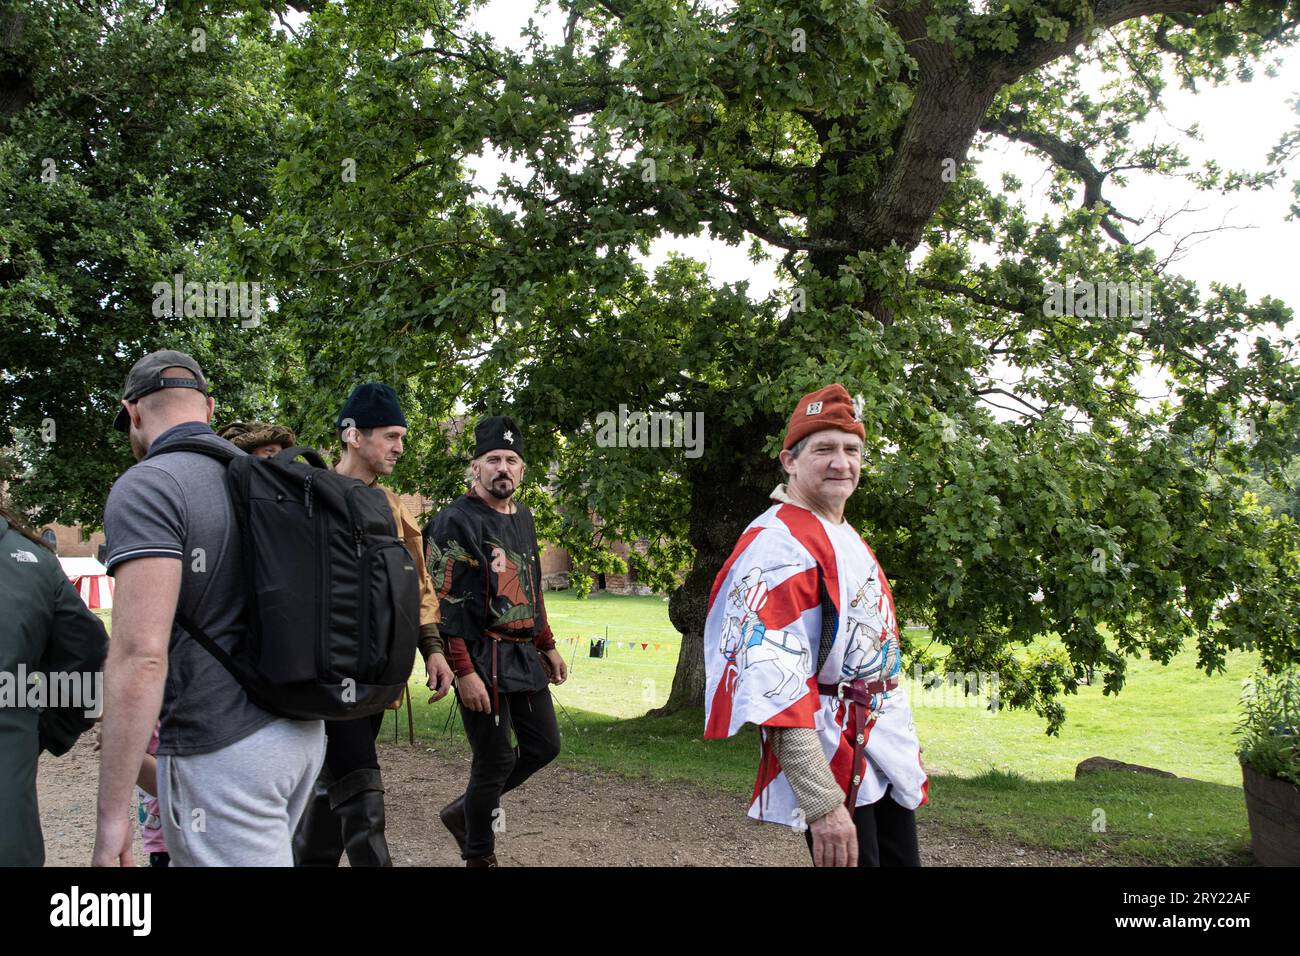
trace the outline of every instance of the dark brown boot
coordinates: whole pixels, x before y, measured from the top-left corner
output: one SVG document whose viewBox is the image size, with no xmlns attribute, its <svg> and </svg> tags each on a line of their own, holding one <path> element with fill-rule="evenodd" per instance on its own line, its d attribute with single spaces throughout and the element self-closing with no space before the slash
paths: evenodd
<svg viewBox="0 0 1300 956">
<path fill-rule="evenodd" d="M 479 868 L 498 867 L 498 863 L 494 853 L 486 856 L 466 859 L 466 868 Z"/>
<path fill-rule="evenodd" d="M 441 821 L 455 839 L 460 850 L 463 854 L 467 840 L 467 826 L 465 814 L 465 797 L 463 793 L 462 795 L 442 809 L 439 815 Z"/>
</svg>

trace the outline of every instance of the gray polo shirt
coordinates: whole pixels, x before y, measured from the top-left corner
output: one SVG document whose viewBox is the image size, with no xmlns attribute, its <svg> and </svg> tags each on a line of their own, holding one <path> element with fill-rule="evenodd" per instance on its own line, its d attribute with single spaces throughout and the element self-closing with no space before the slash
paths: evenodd
<svg viewBox="0 0 1300 956">
<path fill-rule="evenodd" d="M 123 474 L 111 489 L 104 516 L 109 574 L 129 561 L 147 556 L 179 559 L 183 568 L 178 608 L 227 651 L 233 650 L 244 634 L 245 595 L 241 579 L 241 538 L 227 490 L 224 464 L 194 452 L 165 453 L 165 444 L 175 433 L 232 447 L 205 427 L 182 426 L 156 439 L 150 455 Z M 158 755 L 185 755 L 212 752 L 239 741 L 277 718 L 256 706 L 224 667 L 177 625 L 171 633 Z"/>
</svg>

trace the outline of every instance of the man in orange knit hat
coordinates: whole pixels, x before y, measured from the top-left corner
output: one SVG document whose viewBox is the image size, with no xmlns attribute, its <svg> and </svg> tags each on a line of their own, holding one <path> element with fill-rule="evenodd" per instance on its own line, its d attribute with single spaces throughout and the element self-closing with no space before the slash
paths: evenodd
<svg viewBox="0 0 1300 956">
<path fill-rule="evenodd" d="M 705 626 L 706 738 L 729 738 L 748 722 L 761 727 L 761 762 L 749 816 L 806 830 L 815 865 L 920 866 L 914 810 L 928 799 L 928 784 L 906 692 L 899 684 L 900 660 L 899 632 L 888 582 L 869 546 L 844 519 L 844 505 L 858 485 L 865 433 L 846 388 L 834 383 L 801 398 L 791 416 L 780 459 L 789 481 L 772 491 L 773 506 L 748 525 L 714 582 Z"/>
</svg>

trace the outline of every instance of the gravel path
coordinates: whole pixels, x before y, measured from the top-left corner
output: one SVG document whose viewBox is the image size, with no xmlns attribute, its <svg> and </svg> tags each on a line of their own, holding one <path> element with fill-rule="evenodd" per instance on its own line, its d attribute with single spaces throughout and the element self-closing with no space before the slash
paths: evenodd
<svg viewBox="0 0 1300 956">
<path fill-rule="evenodd" d="M 498 857 L 502 865 L 615 866 L 739 865 L 802 866 L 810 864 L 803 836 L 783 827 L 762 825 L 744 817 L 744 799 L 688 785 L 633 781 L 594 769 L 547 768 L 503 801 L 505 829 L 498 837 Z M 469 757 L 428 747 L 380 742 L 379 751 L 385 779 L 389 843 L 396 866 L 461 866 L 453 840 L 438 821 L 437 811 L 459 793 L 468 775 Z M 93 844 L 98 758 L 86 736 L 65 757 L 42 756 L 38 785 L 48 865 L 82 866 L 88 864 Z M 1083 864 L 1081 856 L 1012 845 L 934 827 L 922 811 L 919 823 L 923 863 L 928 866 L 969 865 L 1061 866 Z M 136 862 L 142 861 L 137 837 Z"/>
</svg>

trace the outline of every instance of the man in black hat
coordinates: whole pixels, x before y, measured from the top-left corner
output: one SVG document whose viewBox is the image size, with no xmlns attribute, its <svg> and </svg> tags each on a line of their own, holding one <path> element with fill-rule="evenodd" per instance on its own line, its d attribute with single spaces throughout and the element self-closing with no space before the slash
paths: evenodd
<svg viewBox="0 0 1300 956">
<path fill-rule="evenodd" d="M 337 866 L 345 849 L 351 866 L 391 866 L 385 834 L 384 790 L 374 742 L 385 715 L 381 712 L 369 718 L 326 722 L 327 744 L 325 762 L 294 839 L 295 862 L 299 866 Z M 439 603 L 425 565 L 420 528 L 397 494 L 376 484 L 378 476 L 391 474 L 402 453 L 407 423 L 393 388 L 383 383 L 363 383 L 355 388 L 339 414 L 337 423 L 343 453 L 334 470 L 385 492 L 397 532 L 417 566 L 421 593 L 419 646 L 424 657 L 429 688 L 435 691 L 434 700 L 442 698 L 451 689 L 452 673 L 444 655 L 438 627 Z"/>
<path fill-rule="evenodd" d="M 504 828 L 499 803 L 502 794 L 515 788 L 558 755 L 561 741 L 547 682 L 563 684 L 568 670 L 551 634 L 542 598 L 540 564 L 534 522 L 527 507 L 513 499 L 525 472 L 523 437 L 511 417 L 484 418 L 475 429 L 476 446 L 470 490 L 440 512 L 424 529 L 426 557 L 441 603 L 440 627 L 455 669 L 457 695 L 473 758 L 467 791 L 441 811 L 440 818 L 456 839 L 468 866 L 496 866 L 494 836 Z M 517 748 L 511 746 L 511 729 L 519 741 Z"/>
<path fill-rule="evenodd" d="M 106 668 L 95 864 L 131 863 L 131 833 L 127 808 L 155 723 L 160 720 L 157 779 L 163 830 L 173 865 L 291 866 L 292 835 L 324 757 L 323 722 L 287 720 L 260 709 L 220 662 L 173 622 L 180 610 L 230 653 L 243 639 L 246 591 L 242 573 L 242 540 L 226 488 L 226 466 L 201 453 L 168 450 L 175 439 L 188 438 L 235 450 L 208 427 L 214 408 L 202 370 L 190 355 L 166 349 L 143 357 L 129 372 L 114 427 L 127 433 L 137 462 L 113 485 L 104 512 L 108 570 L 116 579 L 113 631 Z"/>
</svg>

